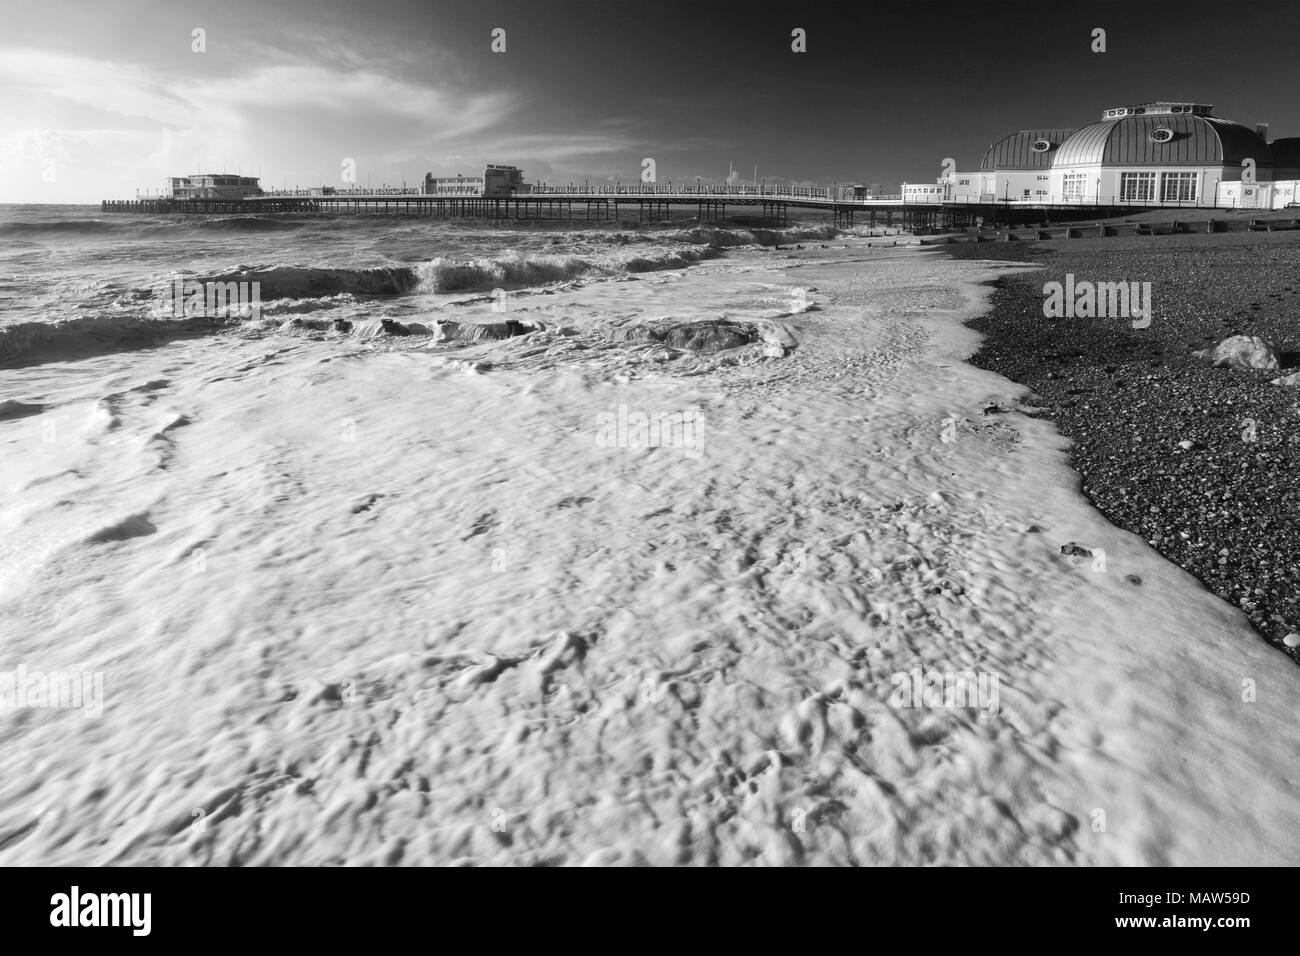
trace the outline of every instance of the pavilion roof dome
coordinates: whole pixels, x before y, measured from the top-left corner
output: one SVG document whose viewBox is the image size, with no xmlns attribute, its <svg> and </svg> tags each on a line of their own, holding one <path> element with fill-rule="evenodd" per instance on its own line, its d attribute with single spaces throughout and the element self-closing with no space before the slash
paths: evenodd
<svg viewBox="0 0 1300 956">
<path fill-rule="evenodd" d="M 990 145 L 980 164 L 981 170 L 1011 169 L 1032 170 L 1049 168 L 1059 147 L 1073 133 L 1074 129 L 1033 129 L 1018 131 L 1003 137 Z"/>
<path fill-rule="evenodd" d="M 1054 152 L 1053 165 L 1197 166 L 1238 165 L 1246 158 L 1252 158 L 1260 167 L 1272 165 L 1272 154 L 1266 141 L 1253 130 L 1234 122 L 1208 115 L 1209 107 L 1192 104 L 1162 103 L 1108 110 L 1106 119 L 1079 129 Z"/>
</svg>

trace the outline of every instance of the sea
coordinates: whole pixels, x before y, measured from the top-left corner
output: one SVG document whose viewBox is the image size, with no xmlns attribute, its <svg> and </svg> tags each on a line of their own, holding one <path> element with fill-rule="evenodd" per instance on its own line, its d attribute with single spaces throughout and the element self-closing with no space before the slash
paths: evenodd
<svg viewBox="0 0 1300 956">
<path fill-rule="evenodd" d="M 584 284 L 670 270 L 684 270 L 734 252 L 767 250 L 829 240 L 841 231 L 817 221 L 776 229 L 741 222 L 731 225 L 684 223 L 650 226 L 627 221 L 599 225 L 534 221 L 497 225 L 476 221 L 365 215 L 294 214 L 201 216 L 106 214 L 91 206 L 0 205 L 0 360 L 15 358 L 51 336 L 139 337 L 155 323 L 185 316 L 197 328 L 211 328 L 211 320 L 248 320 L 249 309 L 179 309 L 175 292 L 185 284 L 243 277 L 256 282 L 262 319 L 308 315 L 332 327 L 336 319 L 363 329 L 367 317 L 382 316 L 392 321 L 426 316 L 477 296 L 496 296 L 570 283 Z"/>
</svg>

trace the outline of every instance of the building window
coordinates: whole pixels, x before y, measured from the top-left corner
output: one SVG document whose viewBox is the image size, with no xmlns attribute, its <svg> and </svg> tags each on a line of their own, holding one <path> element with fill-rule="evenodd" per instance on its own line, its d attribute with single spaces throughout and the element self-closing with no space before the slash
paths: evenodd
<svg viewBox="0 0 1300 956">
<path fill-rule="evenodd" d="M 1121 174 L 1120 191 L 1120 200 L 1126 202 L 1150 202 L 1155 200 L 1155 192 L 1156 174 L 1152 172 L 1125 172 Z"/>
<path fill-rule="evenodd" d="M 1162 174 L 1161 189 L 1161 202 L 1188 202 L 1195 201 L 1197 197 L 1197 174 L 1193 172 L 1167 172 Z"/>
<path fill-rule="evenodd" d="M 1081 201 L 1085 199 L 1087 173 L 1066 173 L 1063 177 L 1063 201 Z"/>
</svg>

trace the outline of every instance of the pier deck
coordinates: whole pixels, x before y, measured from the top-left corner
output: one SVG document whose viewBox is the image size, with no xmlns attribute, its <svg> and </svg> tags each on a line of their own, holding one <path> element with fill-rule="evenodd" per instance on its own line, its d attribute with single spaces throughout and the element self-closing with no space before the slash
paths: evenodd
<svg viewBox="0 0 1300 956">
<path fill-rule="evenodd" d="M 982 223 L 989 226 L 1055 219 L 1114 217 L 1147 208 L 1113 205 L 935 202 L 906 202 L 900 197 L 864 197 L 855 195 L 852 187 L 706 186 L 635 185 L 591 187 L 535 187 L 529 192 L 507 196 L 440 196 L 393 189 L 336 191 L 293 190 L 240 199 L 170 199 L 104 200 L 101 212 L 217 215 L 302 212 L 522 220 L 611 221 L 634 217 L 643 222 L 665 221 L 674 209 L 693 207 L 699 221 L 725 222 L 729 209 L 740 215 L 754 215 L 775 226 L 788 223 L 790 208 L 829 211 L 838 225 L 880 225 L 908 228 L 960 228 Z"/>
</svg>

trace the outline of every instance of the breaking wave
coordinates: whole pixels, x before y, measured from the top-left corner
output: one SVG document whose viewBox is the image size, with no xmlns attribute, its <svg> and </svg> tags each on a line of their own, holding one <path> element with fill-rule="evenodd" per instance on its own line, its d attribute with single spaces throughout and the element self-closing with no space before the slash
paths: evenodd
<svg viewBox="0 0 1300 956">
<path fill-rule="evenodd" d="M 218 275 L 187 277 L 187 281 L 203 283 L 259 283 L 259 299 L 303 299 L 345 294 L 376 296 L 400 295 L 415 289 L 419 282 L 416 272 L 411 267 L 329 268 L 286 266 L 275 266 L 263 268 L 248 268 Z"/>
<path fill-rule="evenodd" d="M 743 246 L 777 246 L 829 239 L 844 232 L 828 224 L 772 228 L 741 223 L 688 223 L 675 226 L 561 229 L 521 233 L 514 249 L 489 248 L 511 233 L 475 225 L 460 226 L 416 222 L 402 250 L 384 249 L 387 265 L 343 267 L 246 263 L 210 272 L 167 271 L 143 282 L 140 277 L 72 274 L 40 288 L 6 283 L 10 297 L 31 299 L 25 306 L 32 314 L 45 313 L 45 321 L 0 322 L 0 362 L 8 363 L 32 349 L 51 344 L 70 355 L 135 346 L 149 338 L 219 331 L 239 322 L 248 310 L 244 289 L 235 294 L 240 304 L 191 316 L 172 311 L 174 282 L 257 284 L 257 304 L 269 315 L 288 318 L 337 309 L 351 315 L 363 313 L 368 299 L 394 299 L 422 294 L 484 295 L 499 289 L 514 291 L 687 268 Z M 240 234 L 302 229 L 284 248 L 318 252 L 312 227 L 336 239 L 342 222 L 367 218 L 309 214 L 275 215 L 98 217 L 79 211 L 70 217 L 41 221 L 37 212 L 0 224 L 0 237 L 8 240 L 10 263 L 20 262 L 15 247 L 60 245 L 79 251 L 74 236 L 86 233 L 89 252 L 77 252 L 83 263 L 106 250 L 120 250 L 165 262 L 169 247 L 151 239 L 163 233 L 180 238 L 195 230 L 214 233 L 209 249 L 242 249 Z M 373 242 L 374 230 L 360 232 L 358 241 Z M 385 216 L 385 236 L 395 224 Z M 152 241 L 143 244 L 130 241 L 147 235 Z M 362 246 L 356 255 L 369 255 L 371 247 Z"/>
<path fill-rule="evenodd" d="M 579 279 L 599 278 L 661 270 L 682 269 L 716 255 L 711 249 L 693 250 L 661 250 L 643 255 L 594 259 L 576 255 L 552 254 L 529 255 L 515 254 L 459 260 L 443 258 L 433 259 L 419 268 L 420 291 L 441 293 L 478 292 L 497 289 L 514 290 Z"/>
<path fill-rule="evenodd" d="M 443 293 L 485 291 L 497 288 L 520 289 L 579 278 L 592 274 L 604 274 L 604 269 L 579 256 L 557 255 L 524 255 L 513 254 L 495 257 L 482 257 L 465 260 L 435 258 L 418 268 L 421 291 Z"/>
<path fill-rule="evenodd" d="M 111 351 L 115 347 L 168 335 L 203 334 L 238 325 L 240 317 L 236 315 L 215 317 L 199 316 L 163 320 L 143 315 L 98 315 L 53 322 L 21 322 L 0 326 L 0 362 L 10 362 L 39 347 L 58 345 L 60 359 L 71 357 L 81 351 L 94 352 Z"/>
<path fill-rule="evenodd" d="M 141 222 L 109 220 L 92 218 L 90 219 L 69 219 L 46 221 L 21 221 L 0 222 L 0 235 L 11 236 L 58 234 L 93 234 L 113 232 L 128 232 L 140 230 Z"/>
<path fill-rule="evenodd" d="M 839 235 L 841 231 L 833 225 L 795 226 L 783 228 L 766 228 L 762 227 L 738 228 L 700 225 L 692 228 L 680 230 L 675 238 L 680 241 L 723 248 L 752 245 L 771 246 L 793 244 L 805 241 L 827 240 Z"/>
</svg>

